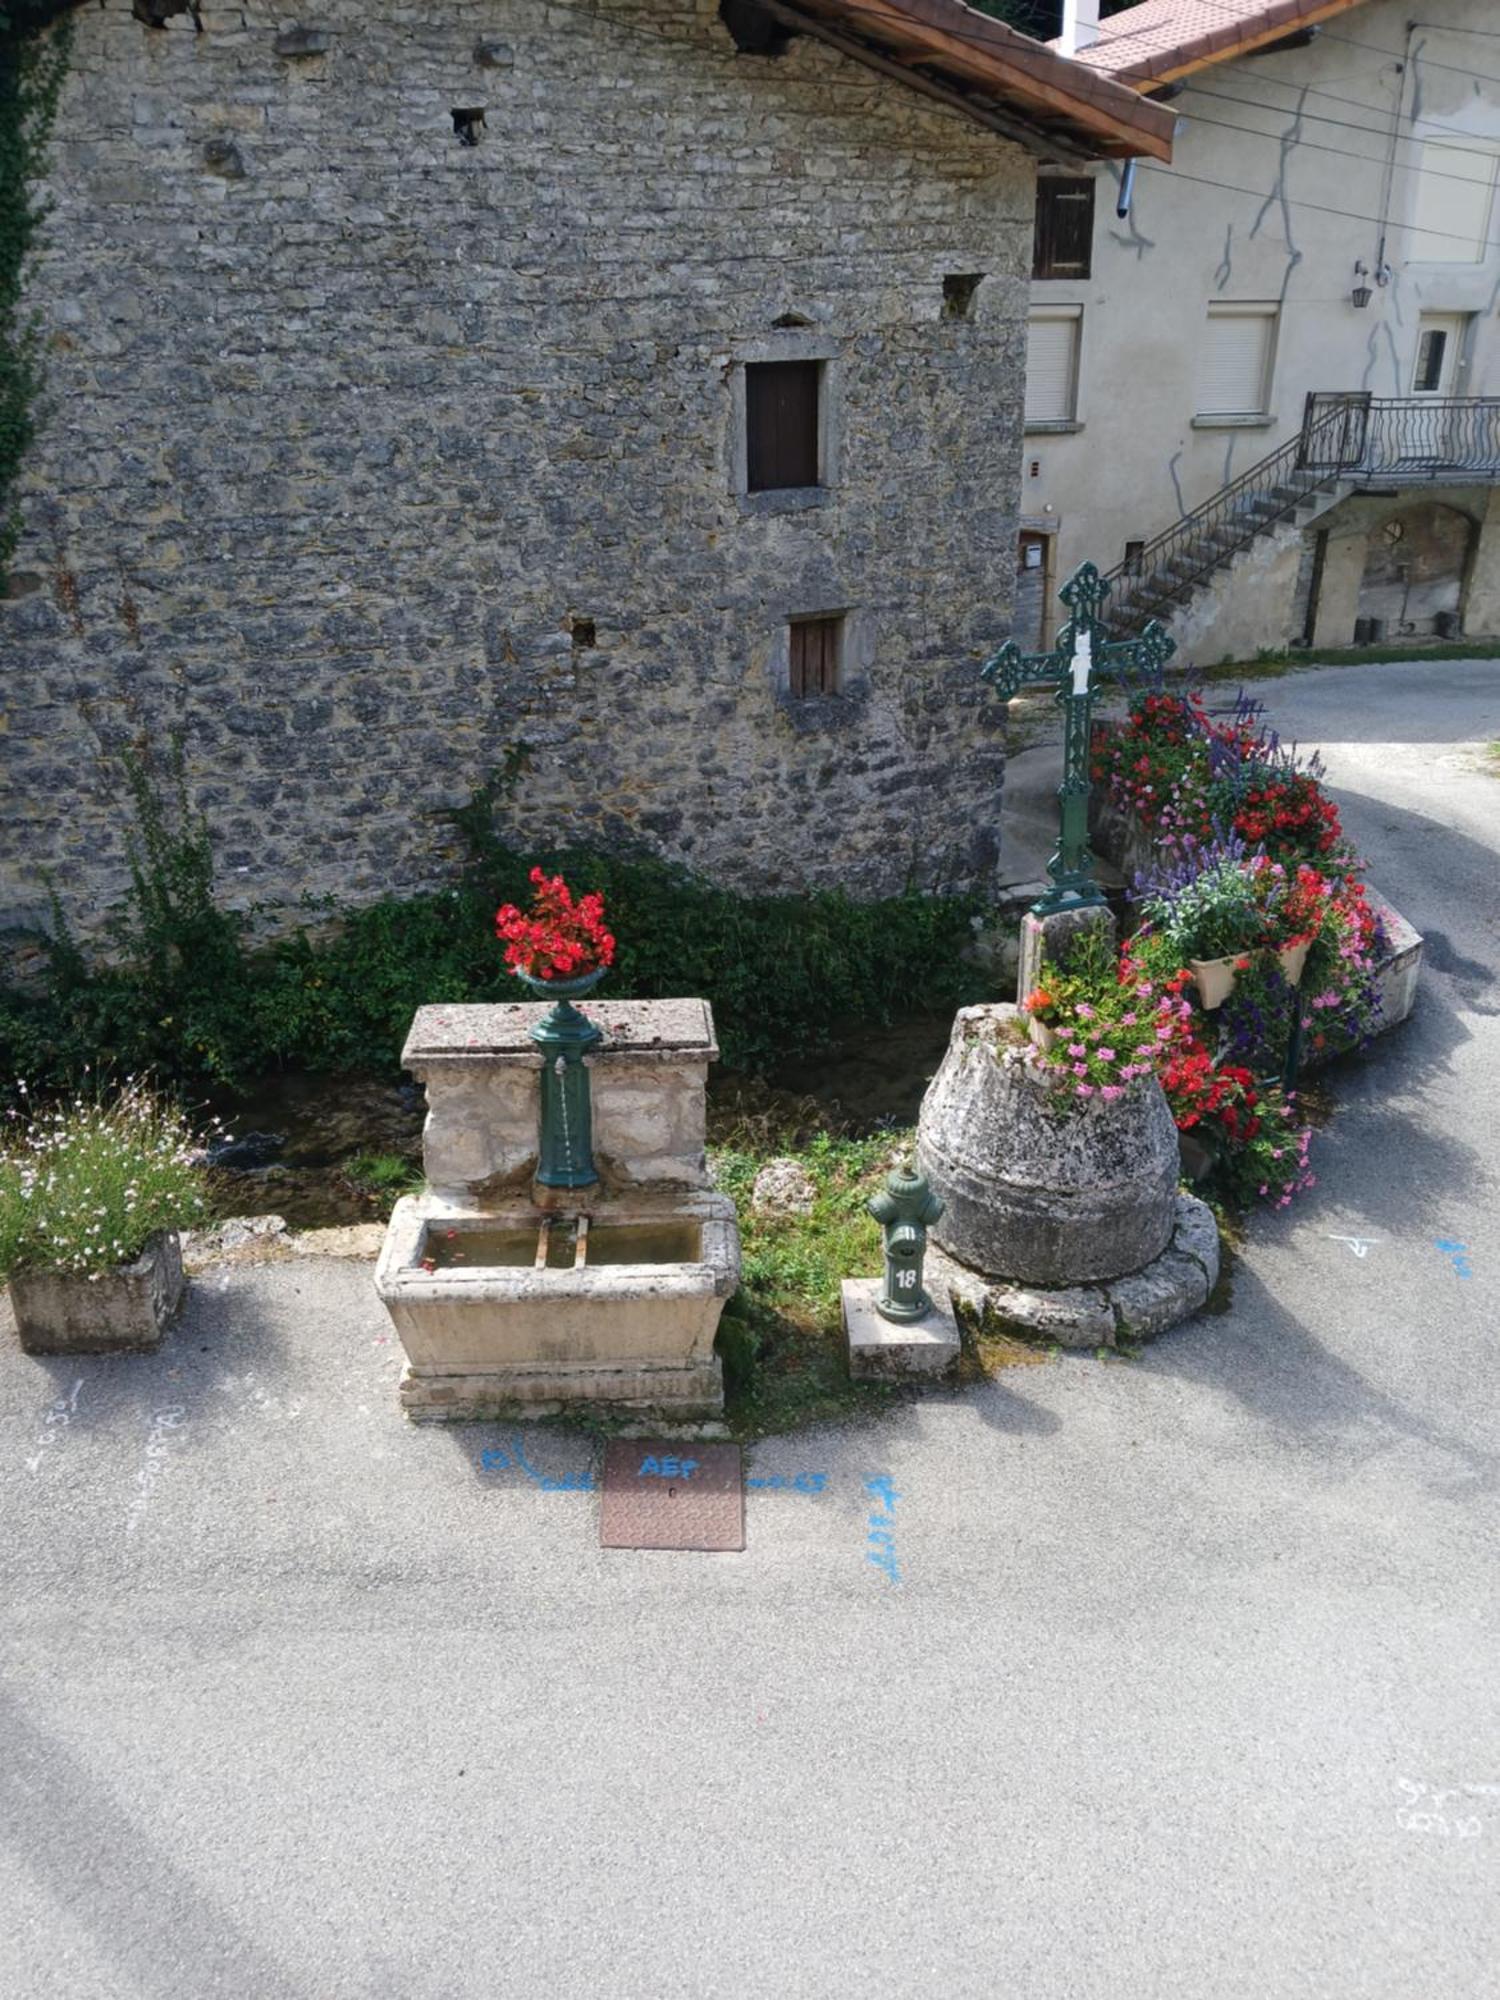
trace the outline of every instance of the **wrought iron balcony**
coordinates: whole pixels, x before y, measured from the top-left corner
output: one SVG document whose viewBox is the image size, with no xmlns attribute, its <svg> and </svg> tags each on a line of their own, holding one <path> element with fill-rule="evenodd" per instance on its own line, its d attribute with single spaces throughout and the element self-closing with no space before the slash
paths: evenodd
<svg viewBox="0 0 1500 2000">
<path fill-rule="evenodd" d="M 1362 392 L 1318 392 L 1308 396 L 1299 432 L 1107 574 L 1112 593 L 1108 623 L 1119 632 L 1137 631 L 1153 616 L 1167 621 L 1201 583 L 1259 536 L 1345 487 L 1488 483 L 1500 479 L 1500 398 L 1378 397 Z"/>
<path fill-rule="evenodd" d="M 1309 397 L 1300 442 L 1305 446 L 1298 465 L 1309 470 L 1326 470 L 1357 481 L 1488 481 L 1500 474 L 1500 398 L 1379 397 L 1326 391 Z"/>
</svg>

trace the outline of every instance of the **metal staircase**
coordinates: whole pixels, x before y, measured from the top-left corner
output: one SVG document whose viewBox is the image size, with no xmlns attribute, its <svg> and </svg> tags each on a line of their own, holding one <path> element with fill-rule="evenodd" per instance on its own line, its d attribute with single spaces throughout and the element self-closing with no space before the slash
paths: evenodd
<svg viewBox="0 0 1500 2000">
<path fill-rule="evenodd" d="M 1307 520 L 1355 488 L 1376 481 L 1398 487 L 1446 481 L 1490 482 L 1500 476 L 1500 399 L 1376 398 L 1363 393 L 1319 392 L 1308 396 L 1300 432 L 1108 573 L 1110 627 L 1124 636 L 1139 631 L 1152 617 L 1167 623 L 1248 546 L 1284 522 Z"/>
</svg>

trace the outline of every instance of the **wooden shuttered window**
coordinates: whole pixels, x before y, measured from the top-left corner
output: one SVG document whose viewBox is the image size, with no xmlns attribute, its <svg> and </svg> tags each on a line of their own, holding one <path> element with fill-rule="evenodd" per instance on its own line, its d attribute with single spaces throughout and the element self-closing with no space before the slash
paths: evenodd
<svg viewBox="0 0 1500 2000">
<path fill-rule="evenodd" d="M 747 487 L 750 492 L 816 487 L 820 484 L 819 403 L 822 363 L 815 361 L 749 363 L 745 371 L 747 442 Z"/>
<path fill-rule="evenodd" d="M 789 627 L 789 691 L 793 698 L 834 695 L 839 692 L 843 620 L 841 616 L 795 619 Z"/>
<path fill-rule="evenodd" d="M 1085 279 L 1090 276 L 1095 184 L 1093 178 L 1044 175 L 1037 180 L 1033 273 L 1035 279 Z"/>
</svg>

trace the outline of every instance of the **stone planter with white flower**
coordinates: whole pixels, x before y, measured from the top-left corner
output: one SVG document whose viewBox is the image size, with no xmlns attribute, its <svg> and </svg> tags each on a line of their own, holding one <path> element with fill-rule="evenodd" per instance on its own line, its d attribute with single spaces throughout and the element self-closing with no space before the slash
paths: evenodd
<svg viewBox="0 0 1500 2000">
<path fill-rule="evenodd" d="M 156 1348 L 186 1289 L 178 1230 L 203 1220 L 207 1208 L 200 1151 L 185 1119 L 137 1085 L 129 1084 L 110 1104 L 82 1102 L 32 1111 L 0 1154 L 0 1278 L 8 1279 L 21 1347 L 31 1355 L 127 1352 Z"/>
</svg>

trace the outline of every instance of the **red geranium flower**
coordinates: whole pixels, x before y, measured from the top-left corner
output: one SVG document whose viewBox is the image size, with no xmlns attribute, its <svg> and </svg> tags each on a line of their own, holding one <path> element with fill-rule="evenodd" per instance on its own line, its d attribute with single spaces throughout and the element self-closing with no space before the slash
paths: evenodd
<svg viewBox="0 0 1500 2000">
<path fill-rule="evenodd" d="M 496 934 L 506 944 L 505 963 L 512 970 L 542 980 L 579 978 L 613 963 L 616 940 L 604 925 L 603 897 L 593 892 L 576 901 L 561 875 L 549 877 L 536 866 L 529 872 L 535 891 L 529 916 L 513 905 L 502 906 L 496 914 Z"/>
</svg>

